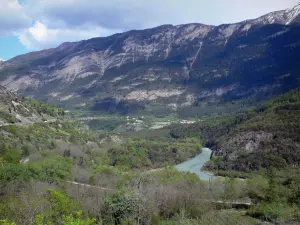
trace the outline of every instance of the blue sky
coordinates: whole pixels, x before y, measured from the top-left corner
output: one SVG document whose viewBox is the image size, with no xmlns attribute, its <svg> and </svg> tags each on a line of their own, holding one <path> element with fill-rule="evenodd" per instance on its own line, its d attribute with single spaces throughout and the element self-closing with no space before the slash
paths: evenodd
<svg viewBox="0 0 300 225">
<path fill-rule="evenodd" d="M 0 37 L 0 58 L 3 59 L 8 59 L 13 57 L 17 55 L 23 54 L 29 51 L 19 40 L 17 36 L 3 36 L 5 37 Z"/>
<path fill-rule="evenodd" d="M 218 25 L 224 23 L 232 23 L 247 19 L 255 18 L 272 11 L 290 8 L 297 4 L 299 0 L 199 0 L 87 0 L 0 0 L 0 59 L 7 60 L 17 55 L 32 51 L 55 47 L 64 42 L 69 41 L 76 41 L 95 37 L 111 35 L 113 33 L 125 31 L 132 29 L 142 29 L 156 26 L 164 24 L 179 24 L 195 22 L 207 24 Z"/>
</svg>

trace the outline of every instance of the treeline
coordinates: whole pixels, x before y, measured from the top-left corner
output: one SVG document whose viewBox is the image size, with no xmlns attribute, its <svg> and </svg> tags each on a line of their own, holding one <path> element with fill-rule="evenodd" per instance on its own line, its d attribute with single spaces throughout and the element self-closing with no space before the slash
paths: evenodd
<svg viewBox="0 0 300 225">
<path fill-rule="evenodd" d="M 200 122 L 197 122 L 193 124 L 181 125 L 183 124 L 176 124 L 169 126 L 170 130 L 169 134 L 171 138 L 179 139 L 193 137 L 201 139 L 207 147 L 213 148 L 213 149 L 217 147 L 217 140 L 224 135 L 232 133 L 236 130 L 238 125 L 249 119 L 253 117 L 253 115 L 248 113 L 241 113 L 237 115 L 230 117 L 229 116 L 223 117 L 219 117 L 209 118 Z"/>
<path fill-rule="evenodd" d="M 44 102 L 35 100 L 36 99 L 28 98 L 24 98 L 24 103 L 28 105 L 37 111 L 40 115 L 44 114 L 49 115 L 53 117 L 61 117 L 65 116 L 65 110 L 61 108 L 56 107 L 55 105 L 45 104 Z"/>
<path fill-rule="evenodd" d="M 157 140 L 130 139 L 125 143 L 119 146 L 112 147 L 108 151 L 108 155 L 110 159 L 110 165 L 115 166 L 121 166 L 125 168 L 158 168 L 163 167 L 167 165 L 172 165 L 180 163 L 201 153 L 201 142 L 196 139 L 187 139 L 179 141 Z"/>
</svg>

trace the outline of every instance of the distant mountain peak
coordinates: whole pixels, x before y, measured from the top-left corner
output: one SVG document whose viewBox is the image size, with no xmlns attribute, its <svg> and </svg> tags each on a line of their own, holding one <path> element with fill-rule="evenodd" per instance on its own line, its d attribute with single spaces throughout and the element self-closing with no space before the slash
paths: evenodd
<svg viewBox="0 0 300 225">
<path fill-rule="evenodd" d="M 293 7 L 295 8 L 299 8 L 300 6 L 300 1 Z"/>
<path fill-rule="evenodd" d="M 292 8 L 289 8 L 289 9 L 272 12 L 262 16 L 255 19 L 245 21 L 254 24 L 260 24 L 264 25 L 269 24 L 276 24 L 289 25 L 295 23 L 299 23 L 300 21 L 299 14 L 300 16 L 300 2 Z"/>
<path fill-rule="evenodd" d="M 289 10 L 286 10 L 287 15 L 288 13 L 289 21 L 286 23 L 289 24 L 295 22 L 299 22 L 299 20 L 297 21 L 294 20 L 299 19 L 300 11 L 300 1 L 296 6 Z"/>
</svg>

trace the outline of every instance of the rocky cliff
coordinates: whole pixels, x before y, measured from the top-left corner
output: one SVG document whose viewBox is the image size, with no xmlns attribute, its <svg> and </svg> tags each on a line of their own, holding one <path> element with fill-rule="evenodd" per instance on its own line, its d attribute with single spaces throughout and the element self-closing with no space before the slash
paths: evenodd
<svg viewBox="0 0 300 225">
<path fill-rule="evenodd" d="M 215 155 L 220 157 L 207 166 L 214 170 L 236 170 L 245 171 L 258 170 L 262 168 L 268 168 L 272 167 L 281 169 L 288 165 L 295 167 L 299 167 L 300 154 L 299 150 L 300 144 L 299 134 L 300 130 L 300 89 L 298 88 L 276 98 L 261 107 L 249 112 L 245 115 L 243 120 L 236 120 L 237 122 L 228 133 L 219 138 L 215 147 Z"/>
<path fill-rule="evenodd" d="M 208 113 L 200 109 L 211 107 L 213 112 L 221 105 L 225 107 L 234 107 L 234 102 L 250 105 L 298 86 L 300 66 L 297 59 L 300 55 L 300 28 L 298 24 L 300 4 L 292 9 L 270 13 L 257 19 L 245 21 L 234 24 L 226 24 L 218 26 L 212 26 L 201 24 L 167 25 L 145 30 L 135 30 L 119 34 L 71 43 L 64 43 L 56 48 L 25 54 L 4 62 L 0 62 L 1 84 L 24 94 L 69 108 L 81 108 L 98 111 L 104 111 L 126 113 L 146 112 L 151 113 L 171 113 L 175 111 L 183 111 L 189 106 L 190 111 L 186 114 Z"/>
<path fill-rule="evenodd" d="M 21 124 L 26 125 L 33 124 L 39 122 L 55 121 L 59 118 L 63 118 L 64 114 L 64 111 L 53 106 L 47 105 L 43 103 L 30 99 L 24 98 L 0 85 L 0 127 L 6 126 L 14 124 Z"/>
</svg>

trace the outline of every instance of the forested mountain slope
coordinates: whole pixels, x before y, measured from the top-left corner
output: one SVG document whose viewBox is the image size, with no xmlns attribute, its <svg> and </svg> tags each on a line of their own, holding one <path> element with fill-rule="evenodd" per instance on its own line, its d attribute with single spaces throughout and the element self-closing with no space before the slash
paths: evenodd
<svg viewBox="0 0 300 225">
<path fill-rule="evenodd" d="M 217 141 L 217 146 L 216 155 L 222 157 L 222 160 L 216 162 L 215 169 L 232 170 L 238 170 L 247 171 L 273 167 L 278 168 L 283 168 L 287 166 L 294 167 L 299 167 L 300 157 L 300 89 L 296 89 L 285 94 L 269 102 L 264 106 L 250 112 L 246 115 L 247 119 L 236 126 L 236 128 L 228 134 L 225 135 Z"/>
</svg>

